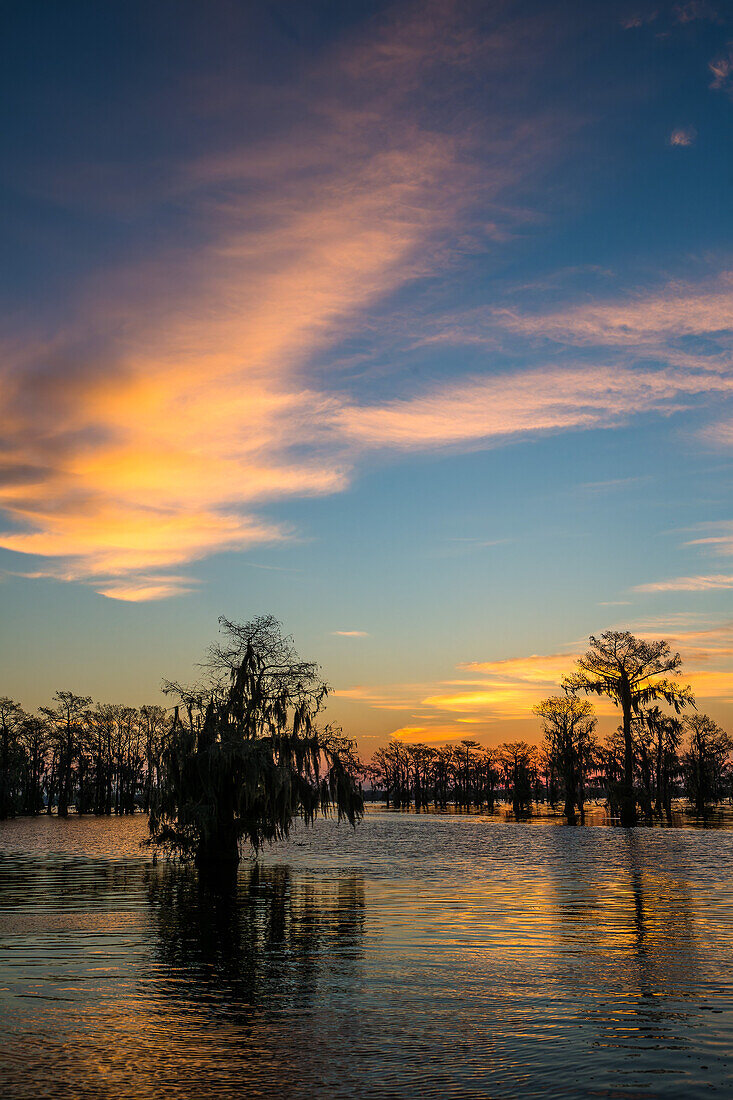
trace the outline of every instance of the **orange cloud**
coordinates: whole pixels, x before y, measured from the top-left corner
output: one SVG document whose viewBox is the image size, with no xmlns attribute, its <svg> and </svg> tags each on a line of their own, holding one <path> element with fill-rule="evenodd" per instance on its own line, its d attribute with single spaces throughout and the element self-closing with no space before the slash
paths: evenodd
<svg viewBox="0 0 733 1100">
<path fill-rule="evenodd" d="M 391 732 L 393 738 L 414 742 L 459 740 L 470 736 L 493 742 L 507 736 L 501 729 L 507 723 L 524 722 L 522 736 L 539 741 L 539 730 L 531 709 L 543 698 L 560 693 L 561 678 L 570 672 L 585 647 L 577 644 L 573 652 L 473 662 L 458 666 L 461 670 L 474 674 L 473 678 L 443 680 L 436 683 L 363 687 L 338 691 L 335 695 L 361 701 L 381 710 L 407 711 L 411 719 Z M 707 625 L 695 616 L 678 616 L 631 624 L 630 629 L 641 637 L 668 640 L 673 649 L 679 649 L 683 659 L 682 681 L 689 682 L 700 707 L 726 705 L 733 701 L 733 623 Z M 608 731 L 618 720 L 618 710 L 610 699 L 592 697 L 594 708 Z M 627 624 L 619 624 L 619 629 L 629 628 Z"/>
<path fill-rule="evenodd" d="M 260 502 L 340 491 L 349 483 L 354 441 L 341 432 L 341 401 L 308 379 L 313 357 L 331 345 L 367 308 L 445 258 L 447 245 L 479 193 L 489 200 L 515 179 L 544 139 L 541 126 L 530 136 L 526 122 L 513 135 L 505 117 L 488 120 L 481 137 L 484 154 L 494 127 L 494 164 L 479 171 L 472 157 L 478 132 L 459 137 L 426 119 L 419 89 L 428 81 L 449 91 L 457 70 L 476 61 L 505 72 L 510 63 L 506 36 L 495 32 L 469 33 L 453 4 L 428 3 L 372 24 L 369 37 L 337 47 L 321 66 L 304 77 L 309 89 L 290 88 L 297 120 L 266 141 L 204 156 L 176 171 L 166 194 L 208 230 L 210 239 L 154 258 L 141 268 L 109 275 L 87 293 L 68 329 L 45 341 L 19 338 L 7 344 L 0 384 L 0 427 L 2 431 L 0 503 L 11 523 L 0 544 L 15 552 L 49 559 L 48 574 L 89 581 L 111 598 L 158 598 L 184 589 L 161 575 L 149 584 L 150 570 L 165 570 L 213 553 L 288 537 L 287 531 L 252 514 Z M 100 576 L 124 582 L 99 584 Z"/>
<path fill-rule="evenodd" d="M 549 655 L 532 655 L 525 657 L 504 659 L 491 662 L 474 662 L 461 666 L 468 670 L 484 674 L 498 681 L 515 682 L 546 686 L 557 685 L 562 677 L 571 671 L 574 662 L 579 654 L 558 653 Z"/>
<path fill-rule="evenodd" d="M 347 488 L 354 464 L 371 448 L 471 447 L 544 432 L 611 426 L 639 412 L 671 413 L 699 395 L 730 393 L 733 381 L 722 369 L 698 370 L 678 352 L 678 370 L 654 371 L 614 366 L 560 367 L 458 380 L 415 395 L 364 405 L 329 386 L 321 356 L 382 299 L 466 248 L 467 226 L 479 203 L 490 238 L 501 238 L 507 191 L 553 154 L 560 126 L 502 108 L 458 129 L 436 124 L 423 104 L 426 86 L 450 99 L 453 82 L 475 64 L 510 89 L 518 54 L 534 62 L 539 27 L 489 13 L 468 31 L 458 3 L 416 4 L 371 25 L 368 36 L 339 47 L 290 94 L 299 108 L 288 123 L 267 140 L 216 150 L 168 173 L 164 198 L 187 210 L 196 233 L 137 269 L 112 272 L 86 293 L 64 329 L 52 337 L 6 340 L 0 377 L 0 504 L 9 520 L 0 547 L 47 561 L 32 572 L 90 583 L 109 598 L 143 600 L 181 593 L 191 586 L 177 571 L 208 554 L 286 539 L 292 531 L 256 516 L 258 506 L 286 497 L 333 493 Z M 731 327 L 733 278 L 729 274 L 701 289 L 673 285 L 655 297 L 530 317 L 507 311 L 490 313 L 494 329 L 582 344 L 594 340 L 618 345 Z"/>
<path fill-rule="evenodd" d="M 196 584 L 191 579 L 172 576 L 167 576 L 161 579 L 151 578 L 136 578 L 132 583 L 122 582 L 103 583 L 95 587 L 98 593 L 107 597 L 127 602 L 144 602 L 165 599 L 172 596 L 185 594 L 192 591 Z"/>
<path fill-rule="evenodd" d="M 733 622 L 725 622 L 708 624 L 702 617 L 693 616 L 661 617 L 657 620 L 641 622 L 631 629 L 645 638 L 654 639 L 665 638 L 673 649 L 679 649 L 683 660 L 683 678 L 689 682 L 700 705 L 704 705 L 706 701 L 723 702 L 733 701 Z"/>
</svg>

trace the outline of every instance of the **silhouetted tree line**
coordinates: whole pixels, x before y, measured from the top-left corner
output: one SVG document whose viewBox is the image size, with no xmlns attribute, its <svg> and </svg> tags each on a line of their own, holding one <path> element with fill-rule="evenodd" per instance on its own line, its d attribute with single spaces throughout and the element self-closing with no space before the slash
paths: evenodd
<svg viewBox="0 0 733 1100">
<path fill-rule="evenodd" d="M 496 803 L 508 797 L 520 811 L 529 808 L 537 781 L 537 751 L 522 742 L 507 744 L 497 749 L 487 749 L 475 741 L 465 740 L 456 745 L 435 746 L 394 742 L 376 752 L 371 763 L 364 768 L 364 774 L 373 791 L 384 796 L 388 806 L 445 809 L 451 804 L 459 808 L 487 808 L 492 811 Z"/>
<path fill-rule="evenodd" d="M 12 699 L 0 697 L 0 818 L 56 812 L 64 817 L 72 810 L 81 814 L 107 815 L 149 811 L 160 789 L 164 756 L 173 728 L 173 718 L 161 705 L 134 707 L 93 703 L 90 697 L 59 690 L 49 706 L 40 708 L 37 713 L 27 713 Z"/>
<path fill-rule="evenodd" d="M 681 710 L 696 707 L 691 689 L 675 680 L 681 665 L 681 655 L 672 653 L 667 642 L 639 639 L 627 632 L 607 631 L 598 638 L 591 636 L 589 651 L 578 660 L 575 672 L 561 681 L 562 693 L 545 699 L 534 708 L 545 738 L 534 748 L 523 742 L 507 742 L 491 750 L 471 741 L 439 747 L 422 744 L 394 743 L 378 751 L 364 773 L 373 790 L 395 807 L 455 807 L 493 810 L 498 801 L 510 803 L 516 816 L 530 811 L 533 803 L 543 802 L 561 809 L 570 824 L 583 817 L 587 801 L 604 797 L 612 814 L 626 824 L 672 818 L 672 800 L 686 797 L 699 815 L 724 800 L 733 801 L 732 740 L 708 715 L 694 713 L 680 717 Z M 597 723 L 591 703 L 580 694 L 606 695 L 621 709 L 622 723 L 602 744 L 596 736 Z"/>
<path fill-rule="evenodd" d="M 522 742 L 507 742 L 490 749 L 470 740 L 441 746 L 395 742 L 376 752 L 370 764 L 364 766 L 364 776 L 373 793 L 394 808 L 476 809 L 493 812 L 499 803 L 508 803 L 517 817 L 531 812 L 533 804 L 544 804 L 563 813 L 571 823 L 583 817 L 588 802 L 606 799 L 613 815 L 620 813 L 617 792 L 624 775 L 624 742 L 621 728 L 602 742 L 594 737 L 595 718 L 584 717 L 580 724 L 557 714 L 569 702 L 566 697 L 549 698 L 535 708 L 545 727 L 544 743 L 534 747 Z M 643 821 L 672 820 L 672 800 L 687 798 L 700 816 L 722 801 L 733 801 L 733 771 L 729 759 L 733 742 L 708 716 L 695 714 L 681 720 L 651 712 L 632 727 L 635 794 Z"/>
<path fill-rule="evenodd" d="M 140 809 L 150 814 L 152 842 L 183 855 L 227 852 L 234 863 L 239 840 L 249 839 L 254 846 L 287 833 L 294 816 L 312 817 L 331 808 L 353 822 L 361 811 L 360 778 L 391 807 L 494 809 L 498 803 L 510 803 L 516 816 L 529 813 L 538 802 L 560 809 L 571 823 L 583 817 L 587 801 L 602 798 L 623 824 L 672 818 L 672 800 L 686 797 L 699 815 L 733 796 L 732 740 L 709 716 L 695 712 L 693 693 L 675 680 L 682 661 L 666 642 L 640 640 L 629 633 L 608 631 L 595 639 L 556 694 L 534 707 L 544 738 L 538 747 L 516 740 L 489 749 L 470 739 L 443 746 L 394 742 L 377 751 L 369 765 L 360 764 L 352 743 L 338 731 L 314 723 L 328 692 L 313 663 L 301 661 L 275 619 L 265 616 L 242 625 L 221 620 L 226 642 L 211 648 L 204 687 L 164 686 L 180 702 L 173 709 L 94 704 L 89 697 L 58 691 L 51 704 L 30 715 L 10 698 L 0 698 L 0 818 L 38 813 L 128 814 Z M 606 695 L 620 708 L 622 722 L 602 743 L 592 705 L 583 695 Z"/>
</svg>

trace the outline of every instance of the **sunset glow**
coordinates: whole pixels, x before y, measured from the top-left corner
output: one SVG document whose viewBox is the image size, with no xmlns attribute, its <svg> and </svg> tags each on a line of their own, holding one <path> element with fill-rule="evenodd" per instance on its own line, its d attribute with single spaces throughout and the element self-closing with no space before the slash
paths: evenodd
<svg viewBox="0 0 733 1100">
<path fill-rule="evenodd" d="M 533 705 L 555 691 L 592 634 L 611 626 L 669 640 L 683 654 L 685 679 L 718 721 L 733 716 L 733 525 L 730 484 L 733 437 L 733 264 L 728 157 L 733 110 L 730 18 L 722 5 L 665 5 L 636 14 L 622 5 L 436 2 L 349 5 L 234 5 L 218 23 L 195 5 L 181 4 L 173 37 L 164 17 L 144 19 L 115 44 L 114 16 L 91 10 L 82 30 L 51 13 L 40 28 L 16 10 L 20 62 L 10 79 L 2 358 L 0 362 L 0 535 L 6 689 L 36 707 L 64 684 L 103 698 L 156 702 L 162 675 L 185 680 L 213 635 L 218 614 L 238 619 L 273 610 L 306 653 L 316 656 L 334 690 L 328 714 L 368 751 L 391 738 L 430 742 L 471 737 L 492 745 L 512 732 L 537 739 Z M 611 703 L 598 703 L 605 729 L 617 721 Z"/>
</svg>

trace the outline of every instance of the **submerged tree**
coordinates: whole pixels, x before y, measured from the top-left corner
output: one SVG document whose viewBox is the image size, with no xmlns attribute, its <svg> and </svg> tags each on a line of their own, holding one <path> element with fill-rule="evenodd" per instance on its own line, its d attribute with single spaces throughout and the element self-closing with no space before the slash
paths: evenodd
<svg viewBox="0 0 733 1100">
<path fill-rule="evenodd" d="M 554 696 L 544 700 L 532 709 L 540 717 L 547 744 L 548 765 L 561 777 L 565 798 L 564 813 L 569 824 L 576 824 L 576 806 L 582 816 L 584 812 L 584 794 L 585 780 L 592 758 L 595 746 L 593 735 L 596 724 L 592 706 L 588 700 L 581 700 L 571 696 Z"/>
<path fill-rule="evenodd" d="M 689 738 L 689 747 L 683 756 L 683 767 L 688 795 L 698 814 L 704 816 L 709 803 L 719 801 L 723 794 L 726 766 L 733 744 L 729 736 L 710 718 L 702 713 L 684 717 L 682 724 Z"/>
<path fill-rule="evenodd" d="M 54 696 L 55 707 L 42 707 L 41 712 L 49 722 L 53 744 L 53 759 L 49 789 L 48 807 L 49 813 L 54 799 L 54 793 L 57 792 L 57 812 L 60 817 L 66 817 L 73 797 L 75 767 L 81 754 L 83 736 L 89 707 L 92 701 L 89 696 L 78 696 L 69 691 L 57 691 Z"/>
<path fill-rule="evenodd" d="M 207 686 L 191 690 L 169 683 L 166 690 L 178 693 L 182 705 L 176 708 L 157 790 L 151 792 L 150 844 L 194 860 L 202 867 L 237 866 L 240 841 L 249 841 L 256 850 L 265 842 L 286 836 L 297 816 L 311 823 L 317 814 L 334 811 L 353 825 L 364 809 L 353 742 L 328 726 L 320 730 L 315 721 L 328 693 L 314 663 L 301 661 L 274 616 L 262 616 L 242 625 L 220 618 L 225 642 L 211 648 L 206 666 L 210 678 Z"/>
<path fill-rule="evenodd" d="M 668 677 L 681 669 L 681 654 L 671 652 L 668 642 L 663 640 L 651 641 L 640 639 L 627 632 L 606 631 L 598 638 L 591 635 L 589 651 L 577 661 L 577 671 L 562 680 L 562 688 L 569 694 L 582 692 L 610 697 L 621 708 L 624 743 L 623 779 L 619 789 L 620 816 L 622 825 L 635 824 L 636 806 L 633 781 L 634 767 L 633 720 L 647 704 L 662 700 L 679 712 L 694 701 L 690 688 Z"/>
<path fill-rule="evenodd" d="M 498 758 L 504 774 L 504 786 L 507 799 L 511 801 L 515 817 L 530 812 L 532 800 L 534 749 L 524 741 L 502 743 L 498 749 Z"/>
<path fill-rule="evenodd" d="M 656 705 L 642 712 L 637 723 L 645 810 L 648 821 L 652 820 L 652 812 L 659 817 L 664 813 L 669 823 L 672 819 L 671 803 L 673 779 L 679 770 L 678 752 L 682 731 L 682 722 L 675 716 L 666 714 Z M 652 796 L 654 796 L 654 806 L 652 811 Z"/>
<path fill-rule="evenodd" d="M 8 697 L 1 697 L 0 702 L 0 820 L 15 815 L 18 809 L 16 802 L 16 791 L 21 760 L 18 735 L 26 716 L 18 703 Z"/>
</svg>

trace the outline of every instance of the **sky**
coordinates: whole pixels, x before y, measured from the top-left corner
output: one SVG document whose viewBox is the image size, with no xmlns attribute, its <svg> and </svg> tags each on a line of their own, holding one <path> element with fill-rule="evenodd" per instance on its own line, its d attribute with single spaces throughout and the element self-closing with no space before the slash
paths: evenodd
<svg viewBox="0 0 733 1100">
<path fill-rule="evenodd" d="M 161 678 L 190 680 L 223 615 L 241 621 L 271 611 L 333 686 L 327 716 L 355 738 L 365 756 L 392 737 L 413 741 L 539 739 L 532 705 L 553 692 L 593 634 L 612 628 L 671 640 L 703 711 L 733 727 L 733 10 L 725 0 L 642 3 L 588 0 L 365 2 L 314 0 L 106 2 L 4 2 L 1 11 L 2 236 L 0 370 L 0 691 L 33 708 L 61 689 L 132 704 L 160 701 Z M 600 707 L 606 729 L 616 724 L 611 706 Z"/>
</svg>

